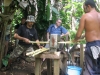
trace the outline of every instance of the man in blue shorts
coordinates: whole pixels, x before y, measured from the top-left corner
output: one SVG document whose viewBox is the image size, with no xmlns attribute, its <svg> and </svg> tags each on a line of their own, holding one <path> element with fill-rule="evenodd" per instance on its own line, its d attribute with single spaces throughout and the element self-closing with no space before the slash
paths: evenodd
<svg viewBox="0 0 100 75">
<path fill-rule="evenodd" d="M 83 71 L 83 75 L 100 75 L 100 13 L 96 11 L 96 6 L 94 1 L 92 0 L 86 0 L 83 7 L 84 9 L 85 14 L 82 15 L 79 26 L 75 39 L 73 42 L 77 42 L 80 38 L 83 31 L 84 29 L 85 31 L 85 38 L 87 43 L 86 43 L 85 58 L 85 65 L 84 69 L 86 70 Z"/>
</svg>

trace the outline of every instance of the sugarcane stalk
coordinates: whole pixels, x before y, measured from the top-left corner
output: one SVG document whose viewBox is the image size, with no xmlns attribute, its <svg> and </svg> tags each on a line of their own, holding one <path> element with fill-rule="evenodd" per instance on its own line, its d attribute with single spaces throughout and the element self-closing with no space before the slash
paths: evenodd
<svg viewBox="0 0 100 75">
<path fill-rule="evenodd" d="M 28 56 L 32 56 L 33 57 L 45 51 L 49 50 L 49 48 L 41 48 L 43 49 L 38 49 L 34 51 L 27 53 L 25 54 Z"/>
<path fill-rule="evenodd" d="M 47 41 L 42 41 L 38 42 L 34 41 L 30 41 L 30 43 L 34 44 L 35 43 L 50 43 Z"/>
</svg>

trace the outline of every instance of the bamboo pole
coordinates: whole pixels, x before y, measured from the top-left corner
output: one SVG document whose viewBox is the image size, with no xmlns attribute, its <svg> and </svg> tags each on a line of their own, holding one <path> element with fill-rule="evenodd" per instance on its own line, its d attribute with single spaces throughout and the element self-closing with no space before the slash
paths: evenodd
<svg viewBox="0 0 100 75">
<path fill-rule="evenodd" d="M 38 42 L 34 41 L 30 41 L 30 43 L 34 44 L 35 43 L 41 43 L 41 44 L 45 43 L 49 43 L 49 41 L 42 41 Z M 75 43 L 71 41 L 68 41 L 64 42 L 58 42 L 58 44 L 64 43 L 67 44 L 75 44 Z M 76 43 L 78 43 L 83 40 L 80 40 Z"/>
</svg>

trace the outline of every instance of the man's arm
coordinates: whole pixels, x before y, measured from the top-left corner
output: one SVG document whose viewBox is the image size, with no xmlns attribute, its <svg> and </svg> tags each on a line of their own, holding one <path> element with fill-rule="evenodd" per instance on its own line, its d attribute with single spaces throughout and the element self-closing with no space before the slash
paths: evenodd
<svg viewBox="0 0 100 75">
<path fill-rule="evenodd" d="M 68 30 L 64 27 L 62 25 L 62 32 L 61 37 L 64 36 L 68 35 L 69 34 Z"/>
<path fill-rule="evenodd" d="M 49 32 L 47 32 L 47 42 L 49 40 L 49 36 L 50 36 Z"/>
<path fill-rule="evenodd" d="M 19 36 L 16 32 L 14 35 L 14 38 L 21 40 L 22 40 L 27 43 L 30 43 L 30 40 L 26 38 Z"/>
<path fill-rule="evenodd" d="M 38 39 L 37 38 L 36 42 L 39 48 L 41 48 L 41 46 Z"/>
<path fill-rule="evenodd" d="M 86 17 L 85 13 L 81 18 L 78 30 L 76 36 L 74 40 L 74 42 L 77 42 L 79 40 L 84 29 L 85 23 L 85 15 Z"/>
<path fill-rule="evenodd" d="M 50 37 L 50 33 L 53 25 L 50 25 L 48 29 L 47 30 L 47 40 L 48 42 L 50 38 L 48 37 Z"/>
<path fill-rule="evenodd" d="M 69 32 L 68 32 L 64 34 L 62 33 L 61 37 L 68 35 L 69 35 Z"/>
</svg>

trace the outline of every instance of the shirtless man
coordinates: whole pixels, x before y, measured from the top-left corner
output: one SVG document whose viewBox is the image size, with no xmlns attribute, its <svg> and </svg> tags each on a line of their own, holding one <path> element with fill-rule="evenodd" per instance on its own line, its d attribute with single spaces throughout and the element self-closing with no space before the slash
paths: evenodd
<svg viewBox="0 0 100 75">
<path fill-rule="evenodd" d="M 76 36 L 73 42 L 77 42 L 81 36 L 81 35 L 84 29 L 85 31 L 85 36 L 86 40 L 87 44 L 86 42 L 85 58 L 85 70 L 83 75 L 100 75 L 100 67 L 99 69 L 100 60 L 97 59 L 100 59 L 98 52 L 100 45 L 100 13 L 97 12 L 95 8 L 96 8 L 95 2 L 92 0 L 87 0 L 86 2 L 85 0 L 84 6 L 83 6 L 85 14 L 83 15 L 82 15 L 79 26 Z M 97 58 L 92 54 L 94 53 L 97 52 L 96 54 L 98 54 L 97 57 Z"/>
</svg>

